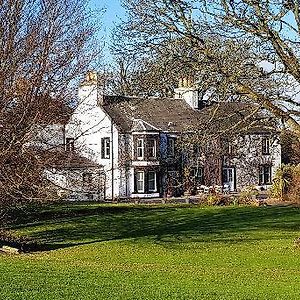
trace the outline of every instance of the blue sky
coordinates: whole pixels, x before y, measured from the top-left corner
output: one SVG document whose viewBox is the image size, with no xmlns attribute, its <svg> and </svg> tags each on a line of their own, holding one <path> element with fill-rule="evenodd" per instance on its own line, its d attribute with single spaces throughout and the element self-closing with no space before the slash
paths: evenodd
<svg viewBox="0 0 300 300">
<path fill-rule="evenodd" d="M 104 14 L 102 18 L 102 25 L 101 34 L 102 34 L 107 38 L 108 38 L 111 30 L 114 26 L 114 23 L 118 23 L 120 18 L 124 16 L 124 10 L 121 6 L 120 0 L 90 0 L 90 5 L 92 9 L 97 8 L 95 9 L 100 9 L 105 8 L 105 10 Z"/>
<path fill-rule="evenodd" d="M 109 63 L 112 59 L 112 58 L 109 52 L 108 47 L 110 41 L 110 37 L 111 31 L 114 28 L 115 24 L 120 22 L 120 18 L 124 17 L 125 12 L 121 5 L 121 0 L 89 0 L 91 9 L 96 10 L 94 9 L 101 11 L 103 8 L 105 11 L 99 15 L 99 20 L 102 24 L 101 29 L 99 33 L 99 39 L 105 42 L 106 47 L 104 49 L 104 60 Z"/>
</svg>

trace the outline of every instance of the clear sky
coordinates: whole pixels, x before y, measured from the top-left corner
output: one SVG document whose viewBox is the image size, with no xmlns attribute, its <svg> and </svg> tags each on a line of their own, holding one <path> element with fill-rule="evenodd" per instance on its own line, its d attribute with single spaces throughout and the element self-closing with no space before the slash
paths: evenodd
<svg viewBox="0 0 300 300">
<path fill-rule="evenodd" d="M 111 56 L 108 48 L 110 41 L 110 35 L 112 30 L 116 24 L 120 22 L 120 18 L 124 18 L 125 12 L 121 5 L 121 0 L 89 0 L 90 6 L 93 11 L 99 10 L 99 22 L 101 22 L 101 29 L 99 33 L 99 40 L 104 41 L 105 45 L 103 53 L 104 55 L 104 60 L 108 63 L 112 63 L 112 56 Z M 104 13 L 100 12 L 104 10 Z"/>
<path fill-rule="evenodd" d="M 124 15 L 124 10 L 121 5 L 121 0 L 90 0 L 90 5 L 92 9 L 100 9 L 104 8 L 105 10 L 104 14 L 100 20 L 102 19 L 102 27 L 100 35 L 101 33 L 107 41 L 109 38 L 110 32 L 113 28 L 115 23 L 118 23 L 120 18 L 125 16 Z"/>
</svg>

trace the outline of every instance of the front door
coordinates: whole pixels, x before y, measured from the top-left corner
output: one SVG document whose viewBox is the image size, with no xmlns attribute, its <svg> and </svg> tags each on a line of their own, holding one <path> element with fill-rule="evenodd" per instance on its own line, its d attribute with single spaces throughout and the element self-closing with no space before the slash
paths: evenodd
<svg viewBox="0 0 300 300">
<path fill-rule="evenodd" d="M 226 190 L 232 192 L 233 192 L 235 188 L 235 177 L 234 175 L 235 171 L 233 167 L 224 167 L 223 170 L 223 185 L 225 192 Z"/>
</svg>

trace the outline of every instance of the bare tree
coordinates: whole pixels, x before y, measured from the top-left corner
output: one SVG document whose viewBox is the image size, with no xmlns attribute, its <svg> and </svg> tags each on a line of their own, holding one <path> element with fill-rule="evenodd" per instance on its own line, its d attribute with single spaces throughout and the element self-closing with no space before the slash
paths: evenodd
<svg viewBox="0 0 300 300">
<path fill-rule="evenodd" d="M 174 47 L 178 62 L 185 63 L 189 58 L 191 70 L 195 79 L 195 85 L 200 86 L 206 82 L 221 96 L 241 95 L 261 107 L 266 108 L 300 137 L 299 110 L 299 103 L 297 98 L 299 89 L 299 55 L 297 46 L 299 42 L 299 3 L 295 1 L 227 1 L 215 0 L 211 1 L 181 0 L 176 1 L 166 0 L 151 1 L 139 0 L 127 0 L 123 2 L 128 12 L 128 20 L 121 26 L 123 34 L 127 35 L 128 47 L 122 46 L 129 51 L 144 51 L 150 57 L 160 52 L 169 43 L 175 42 L 183 45 L 186 51 L 180 52 Z"/>
<path fill-rule="evenodd" d="M 3 0 L 0 6 L 0 132 L 1 136 L 0 167 L 0 188 L 1 204 L 10 204 L 21 199 L 32 199 L 38 197 L 44 179 L 41 175 L 46 165 L 55 158 L 51 146 L 43 147 L 33 141 L 38 135 L 46 140 L 56 138 L 60 130 L 56 131 L 54 125 L 64 124 L 69 116 L 70 108 L 74 103 L 77 82 L 79 77 L 90 68 L 91 62 L 96 59 L 100 49 L 95 46 L 94 35 L 97 29 L 96 20 L 88 9 L 84 0 L 29 0 Z"/>
</svg>

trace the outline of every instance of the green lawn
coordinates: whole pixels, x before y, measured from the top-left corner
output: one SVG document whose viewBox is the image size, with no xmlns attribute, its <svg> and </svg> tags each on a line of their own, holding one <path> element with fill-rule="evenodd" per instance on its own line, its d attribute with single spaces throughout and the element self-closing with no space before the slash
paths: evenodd
<svg viewBox="0 0 300 300">
<path fill-rule="evenodd" d="M 300 249 L 294 248 L 293 241 L 300 236 L 300 217 L 298 208 L 288 207 L 239 207 L 151 206 L 109 205 L 71 203 L 67 205 L 56 205 L 46 206 L 18 219 L 12 230 L 35 238 L 44 245 L 47 251 L 15 256 L 0 255 L 0 299 L 157 299 L 300 299 Z"/>
</svg>

